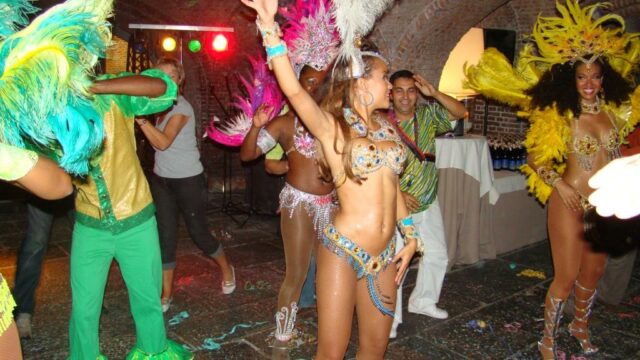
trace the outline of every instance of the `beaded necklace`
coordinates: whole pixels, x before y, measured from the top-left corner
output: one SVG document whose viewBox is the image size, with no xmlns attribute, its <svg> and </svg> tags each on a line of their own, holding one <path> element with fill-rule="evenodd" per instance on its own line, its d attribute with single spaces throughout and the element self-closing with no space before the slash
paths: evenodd
<svg viewBox="0 0 640 360">
<path fill-rule="evenodd" d="M 580 106 L 581 110 L 583 113 L 594 114 L 599 114 L 601 110 L 600 101 L 600 100 L 599 96 L 596 96 L 596 100 L 592 103 L 589 103 L 585 102 L 582 98 L 580 101 Z"/>
</svg>

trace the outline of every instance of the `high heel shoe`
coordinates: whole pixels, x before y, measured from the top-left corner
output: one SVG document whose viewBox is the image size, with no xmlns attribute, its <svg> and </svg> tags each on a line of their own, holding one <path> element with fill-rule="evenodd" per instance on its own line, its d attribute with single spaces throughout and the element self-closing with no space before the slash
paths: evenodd
<svg viewBox="0 0 640 360">
<path fill-rule="evenodd" d="M 298 308 L 296 302 L 292 302 L 289 308 L 285 306 L 281 308 L 281 310 L 277 312 L 275 316 L 276 328 L 274 335 L 277 341 L 283 342 L 287 342 L 292 339 Z"/>
<path fill-rule="evenodd" d="M 565 301 L 554 297 L 553 297 L 548 290 L 545 301 L 544 324 L 543 335 L 542 339 L 538 342 L 538 349 L 544 360 L 557 360 L 562 359 L 564 354 L 556 348 L 556 338 L 562 317 Z M 550 352 L 551 357 L 548 356 Z"/>
<path fill-rule="evenodd" d="M 568 327 L 570 333 L 579 343 L 585 355 L 591 355 L 598 352 L 599 348 L 593 345 L 590 340 L 590 335 L 588 329 L 588 323 L 596 297 L 596 289 L 589 289 L 584 287 L 576 280 L 574 289 L 575 301 L 574 309 L 575 308 L 574 318 Z M 578 322 L 586 325 L 582 327 L 576 326 L 577 321 Z M 576 291 L 576 288 L 580 290 L 580 296 L 578 291 Z M 584 295 L 588 296 L 586 300 Z"/>
</svg>

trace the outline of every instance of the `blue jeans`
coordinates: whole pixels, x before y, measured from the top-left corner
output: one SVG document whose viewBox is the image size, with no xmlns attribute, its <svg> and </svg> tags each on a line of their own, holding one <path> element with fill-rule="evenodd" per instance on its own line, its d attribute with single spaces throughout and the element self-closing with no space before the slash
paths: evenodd
<svg viewBox="0 0 640 360">
<path fill-rule="evenodd" d="M 313 306 L 315 302 L 315 286 L 316 264 L 316 260 L 314 256 L 310 260 L 309 267 L 305 281 L 301 292 L 300 297 L 298 304 L 299 308 L 308 308 Z"/>
<path fill-rule="evenodd" d="M 72 227 L 74 223 L 74 196 L 73 194 L 64 199 L 52 201 L 43 200 L 35 197 L 30 197 L 27 202 L 27 223 L 26 236 L 22 242 L 18 252 L 16 274 L 13 295 L 17 305 L 13 314 L 27 313 L 33 315 L 35 304 L 35 292 L 39 282 L 43 261 L 48 245 L 52 225 L 55 215 L 66 215 Z"/>
</svg>

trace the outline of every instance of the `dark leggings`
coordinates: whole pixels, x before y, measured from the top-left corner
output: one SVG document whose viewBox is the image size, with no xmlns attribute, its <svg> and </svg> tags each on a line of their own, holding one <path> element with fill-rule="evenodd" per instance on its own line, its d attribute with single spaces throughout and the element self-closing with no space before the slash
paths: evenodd
<svg viewBox="0 0 640 360">
<path fill-rule="evenodd" d="M 195 176 L 184 178 L 166 178 L 153 174 L 151 181 L 151 188 L 157 212 L 157 217 L 163 269 L 174 269 L 176 264 L 176 243 L 178 220 L 178 213 L 182 214 L 190 236 L 197 246 L 208 256 L 216 257 L 222 249 L 221 245 L 210 233 L 206 218 L 206 204 L 208 195 L 203 172 Z"/>
</svg>

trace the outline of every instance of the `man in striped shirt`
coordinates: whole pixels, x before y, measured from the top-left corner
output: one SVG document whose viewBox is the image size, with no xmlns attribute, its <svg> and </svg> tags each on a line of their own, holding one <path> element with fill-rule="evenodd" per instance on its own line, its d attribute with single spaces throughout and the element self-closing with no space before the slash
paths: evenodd
<svg viewBox="0 0 640 360">
<path fill-rule="evenodd" d="M 449 316 L 446 311 L 437 307 L 448 260 L 443 221 L 437 197 L 437 189 L 438 175 L 433 158 L 429 159 L 429 154 L 435 154 L 435 136 L 452 130 L 451 121 L 464 117 L 466 110 L 463 104 L 450 96 L 440 92 L 420 75 L 415 75 L 407 70 L 401 70 L 394 73 L 390 79 L 393 86 L 391 96 L 394 108 L 389 113 L 389 119 L 397 124 L 403 139 L 411 150 L 407 162 L 406 168 L 400 179 L 400 185 L 406 204 L 421 235 L 425 246 L 424 254 L 420 260 L 416 285 L 410 297 L 408 308 L 410 312 L 422 314 L 439 319 L 445 319 Z M 402 322 L 401 313 L 401 286 L 398 291 L 396 314 L 390 336 L 395 338 L 397 325 Z M 438 103 L 417 105 L 418 93 L 435 99 Z M 403 242 L 398 235 L 396 241 Z"/>
</svg>

